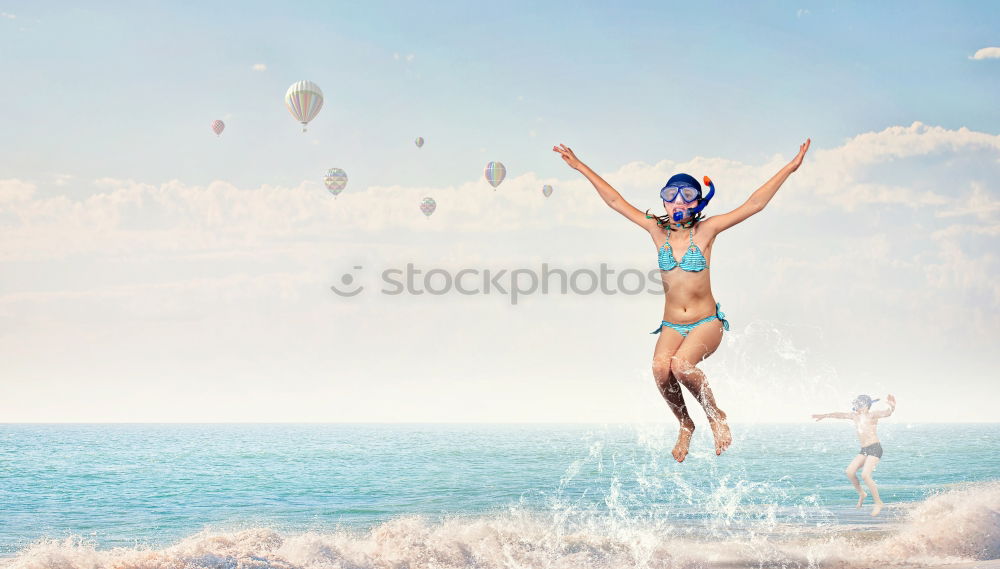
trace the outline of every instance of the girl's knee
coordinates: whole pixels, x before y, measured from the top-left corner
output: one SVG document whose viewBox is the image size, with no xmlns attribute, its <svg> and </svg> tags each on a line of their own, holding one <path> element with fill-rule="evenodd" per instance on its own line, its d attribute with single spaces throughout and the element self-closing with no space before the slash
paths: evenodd
<svg viewBox="0 0 1000 569">
<path fill-rule="evenodd" d="M 671 365 L 669 360 L 659 359 L 654 359 L 652 366 L 652 371 L 654 376 L 658 381 L 661 378 L 666 378 L 671 373 Z"/>
<path fill-rule="evenodd" d="M 701 377 L 698 368 L 686 360 L 675 357 L 671 359 L 670 366 L 671 373 L 682 383 L 688 385 L 699 384 Z"/>
<path fill-rule="evenodd" d="M 847 468 L 844 472 L 849 479 L 856 479 L 856 469 Z"/>
</svg>

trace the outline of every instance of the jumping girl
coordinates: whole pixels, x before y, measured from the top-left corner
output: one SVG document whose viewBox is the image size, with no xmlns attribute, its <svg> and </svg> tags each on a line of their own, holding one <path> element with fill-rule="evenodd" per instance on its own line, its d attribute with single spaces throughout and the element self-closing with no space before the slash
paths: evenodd
<svg viewBox="0 0 1000 569">
<path fill-rule="evenodd" d="M 672 176 L 660 193 L 667 215 L 653 216 L 634 208 L 611 186 L 577 158 L 572 150 L 564 145 L 552 147 L 567 164 L 587 177 L 607 205 L 648 232 L 657 248 L 665 299 L 662 321 L 653 334 L 659 334 L 654 351 L 652 370 L 659 391 L 680 423 L 679 437 L 671 455 L 679 462 L 685 460 L 695 425 L 688 412 L 680 385 L 684 385 L 703 407 L 713 433 L 716 454 L 720 455 L 733 442 L 725 414 L 717 405 L 705 375 L 696 365 L 712 354 L 721 343 L 723 329 L 728 330 L 729 325 L 712 293 L 708 269 L 713 244 L 717 235 L 761 211 L 788 177 L 799 168 L 810 144 L 808 138 L 794 159 L 751 195 L 742 205 L 730 212 L 704 219 L 701 213 L 715 194 L 715 186 L 707 176 L 703 179 L 710 189 L 707 196 L 702 197 L 702 187 L 694 177 L 683 173 Z M 684 251 L 678 260 L 673 250 Z"/>
</svg>

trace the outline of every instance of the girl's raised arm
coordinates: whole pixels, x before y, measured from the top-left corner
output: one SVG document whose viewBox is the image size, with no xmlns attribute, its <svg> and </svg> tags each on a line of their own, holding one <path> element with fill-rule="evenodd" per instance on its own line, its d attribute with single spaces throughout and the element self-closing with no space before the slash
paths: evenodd
<svg viewBox="0 0 1000 569">
<path fill-rule="evenodd" d="M 553 151 L 559 152 L 563 160 L 572 168 L 582 173 L 594 186 L 600 196 L 608 206 L 648 231 L 652 231 L 657 227 L 655 218 L 651 218 L 630 204 L 609 184 L 576 157 L 572 150 L 565 145 L 561 144 L 553 147 Z"/>
<path fill-rule="evenodd" d="M 727 213 L 714 216 L 705 220 L 702 224 L 716 233 L 723 231 L 743 221 L 762 210 L 773 197 L 788 177 L 799 168 L 812 141 L 808 139 L 801 146 L 797 156 L 750 196 L 747 201 L 737 208 Z"/>
</svg>

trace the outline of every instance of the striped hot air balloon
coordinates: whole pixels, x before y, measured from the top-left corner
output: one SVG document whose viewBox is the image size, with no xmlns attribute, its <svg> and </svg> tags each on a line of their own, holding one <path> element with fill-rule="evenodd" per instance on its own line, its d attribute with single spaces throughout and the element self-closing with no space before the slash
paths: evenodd
<svg viewBox="0 0 1000 569">
<path fill-rule="evenodd" d="M 415 140 L 415 145 L 419 148 L 423 147 L 424 142 L 424 138 L 422 137 L 417 137 Z"/>
<path fill-rule="evenodd" d="M 543 185 L 542 190 L 543 195 L 547 198 L 548 197 L 552 194 L 553 190 L 552 186 L 545 184 L 547 185 Z"/>
<path fill-rule="evenodd" d="M 221 134 L 226 126 L 222 120 L 214 120 L 211 125 L 212 130 L 217 136 Z"/>
<path fill-rule="evenodd" d="M 346 186 L 348 179 L 346 172 L 342 169 L 338 168 L 330 168 L 327 172 L 324 178 L 324 183 L 328 189 L 335 197 L 341 193 Z"/>
<path fill-rule="evenodd" d="M 502 163 L 493 161 L 489 163 L 486 167 L 484 172 L 486 179 L 494 189 L 502 182 L 506 174 L 506 169 Z"/>
<path fill-rule="evenodd" d="M 322 107 L 324 98 L 321 90 L 317 84 L 304 80 L 291 85 L 285 94 L 285 104 L 289 111 L 303 126 L 303 132 L 306 132 L 306 124 L 314 119 Z"/>
<path fill-rule="evenodd" d="M 426 197 L 421 200 L 420 209 L 423 214 L 429 218 L 433 214 L 436 209 L 436 201 L 430 197 Z"/>
</svg>

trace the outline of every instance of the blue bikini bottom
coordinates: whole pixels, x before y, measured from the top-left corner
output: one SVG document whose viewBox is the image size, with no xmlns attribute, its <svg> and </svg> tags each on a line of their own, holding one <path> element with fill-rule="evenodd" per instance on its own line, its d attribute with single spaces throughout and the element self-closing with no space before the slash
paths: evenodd
<svg viewBox="0 0 1000 569">
<path fill-rule="evenodd" d="M 682 337 L 686 337 L 693 329 L 703 323 L 715 320 L 721 321 L 725 331 L 729 331 L 729 324 L 720 308 L 720 304 L 716 303 L 716 314 L 707 317 L 692 323 L 686 324 L 679 324 L 666 321 L 662 321 L 660 326 L 650 334 L 659 334 L 663 326 L 669 327 L 678 332 Z"/>
</svg>

